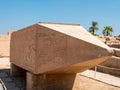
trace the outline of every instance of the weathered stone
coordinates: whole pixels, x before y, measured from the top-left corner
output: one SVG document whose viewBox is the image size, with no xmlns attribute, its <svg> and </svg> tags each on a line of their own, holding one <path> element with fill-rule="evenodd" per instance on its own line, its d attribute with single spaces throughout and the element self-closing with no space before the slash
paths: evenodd
<svg viewBox="0 0 120 90">
<path fill-rule="evenodd" d="M 65 24 L 45 23 L 40 23 L 36 24 L 18 31 L 17 31 L 12 34 L 11 43 L 11 50 L 10 61 L 14 64 L 18 66 L 23 68 L 23 69 L 27 70 L 36 74 L 45 73 L 75 73 L 80 72 L 101 62 L 111 57 L 111 52 L 110 48 L 103 43 L 99 40 L 86 31 L 82 26 L 78 25 Z"/>
<path fill-rule="evenodd" d="M 80 79 L 80 75 L 78 74 L 40 74 L 36 75 L 29 72 L 27 72 L 27 90 L 80 90 L 79 87 Z"/>
<path fill-rule="evenodd" d="M 12 64 L 12 69 L 13 74 L 17 74 L 18 68 L 19 67 L 24 69 L 27 70 L 27 90 L 80 90 L 79 87 L 79 75 L 75 74 L 78 72 L 81 72 L 87 69 L 104 61 L 109 58 L 110 58 L 113 53 L 113 50 L 96 38 L 86 31 L 82 26 L 78 25 L 67 24 L 47 23 L 39 23 L 23 29 L 15 32 L 12 34 L 11 43 L 10 60 Z"/>
<path fill-rule="evenodd" d="M 114 56 L 109 59 L 100 64 L 100 65 L 112 68 L 120 69 L 120 57 L 116 57 Z"/>
<path fill-rule="evenodd" d="M 113 54 L 118 57 L 120 57 L 120 49 L 114 48 L 113 49 L 115 53 Z"/>
<path fill-rule="evenodd" d="M 97 68 L 97 70 L 102 72 L 116 76 L 120 76 L 120 57 L 118 57 L 112 56 L 111 58 L 107 60 L 100 64 Z"/>
</svg>

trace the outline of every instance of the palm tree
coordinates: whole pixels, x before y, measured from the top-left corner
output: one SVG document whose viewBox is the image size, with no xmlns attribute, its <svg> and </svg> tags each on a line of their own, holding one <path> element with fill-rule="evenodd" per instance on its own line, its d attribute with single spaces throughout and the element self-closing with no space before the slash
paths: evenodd
<svg viewBox="0 0 120 90">
<path fill-rule="evenodd" d="M 100 29 L 98 27 L 98 23 L 96 21 L 92 21 L 92 25 L 89 29 L 89 32 L 94 35 L 95 35 L 95 30 L 96 30 Z"/>
<path fill-rule="evenodd" d="M 113 28 L 110 26 L 105 26 L 102 33 L 103 33 L 104 36 L 110 36 L 111 34 L 112 31 L 113 33 Z"/>
</svg>

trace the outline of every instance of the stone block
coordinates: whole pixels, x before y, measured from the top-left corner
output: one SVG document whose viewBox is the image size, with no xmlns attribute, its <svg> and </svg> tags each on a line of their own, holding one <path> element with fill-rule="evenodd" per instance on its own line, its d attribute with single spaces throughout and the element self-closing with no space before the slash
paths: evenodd
<svg viewBox="0 0 120 90">
<path fill-rule="evenodd" d="M 28 72 L 27 73 L 27 90 L 80 90 L 79 87 L 80 79 L 80 75 L 78 74 L 38 74 L 38 75 Z"/>
<path fill-rule="evenodd" d="M 115 52 L 114 55 L 118 57 L 120 57 L 120 49 L 116 48 L 113 48 L 114 52 Z"/>
<path fill-rule="evenodd" d="M 53 73 L 75 73 L 80 72 L 100 63 L 111 57 L 112 50 L 106 45 L 86 31 L 82 26 L 78 25 L 66 24 L 46 23 L 39 23 L 34 25 L 33 25 L 23 29 L 17 31 L 12 33 L 11 41 L 10 60 L 12 63 L 22 68 L 35 74 L 40 74 L 44 73 L 48 74 Z"/>
</svg>

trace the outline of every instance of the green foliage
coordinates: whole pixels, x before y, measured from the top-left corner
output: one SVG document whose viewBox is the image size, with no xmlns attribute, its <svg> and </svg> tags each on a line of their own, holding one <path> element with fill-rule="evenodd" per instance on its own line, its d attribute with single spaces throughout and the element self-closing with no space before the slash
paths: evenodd
<svg viewBox="0 0 120 90">
<path fill-rule="evenodd" d="M 89 29 L 89 31 L 92 35 L 96 35 L 95 32 L 96 31 L 100 28 L 98 28 L 98 23 L 94 21 L 92 21 L 92 25 Z"/>
<path fill-rule="evenodd" d="M 102 33 L 103 33 L 104 36 L 110 36 L 113 31 L 114 31 L 112 27 L 110 26 L 105 26 Z"/>
</svg>

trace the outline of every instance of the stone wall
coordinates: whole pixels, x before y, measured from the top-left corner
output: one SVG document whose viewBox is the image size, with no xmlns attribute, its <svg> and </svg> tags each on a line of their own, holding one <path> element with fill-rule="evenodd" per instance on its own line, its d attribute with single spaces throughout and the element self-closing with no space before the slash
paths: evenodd
<svg viewBox="0 0 120 90">
<path fill-rule="evenodd" d="M 99 37 L 99 39 L 105 43 L 112 48 L 113 48 L 114 52 L 115 52 L 113 57 L 102 63 L 97 66 L 97 70 L 102 72 L 105 73 L 111 74 L 117 76 L 119 76 L 120 78 L 120 36 L 116 36 L 112 37 L 107 36 L 105 37 Z"/>
<path fill-rule="evenodd" d="M 7 55 L 7 58 L 10 54 L 10 41 L 11 33 L 14 31 L 9 31 L 7 35 L 0 35 L 0 57 L 6 57 Z"/>
<path fill-rule="evenodd" d="M 116 36 L 110 37 L 111 36 L 106 36 L 104 37 L 98 37 L 101 41 L 107 44 L 108 46 L 116 48 L 120 48 L 120 36 Z"/>
<path fill-rule="evenodd" d="M 112 58 L 104 62 L 97 66 L 97 71 L 98 71 L 109 74 L 120 77 L 120 58 L 118 57 L 113 56 Z"/>
</svg>

